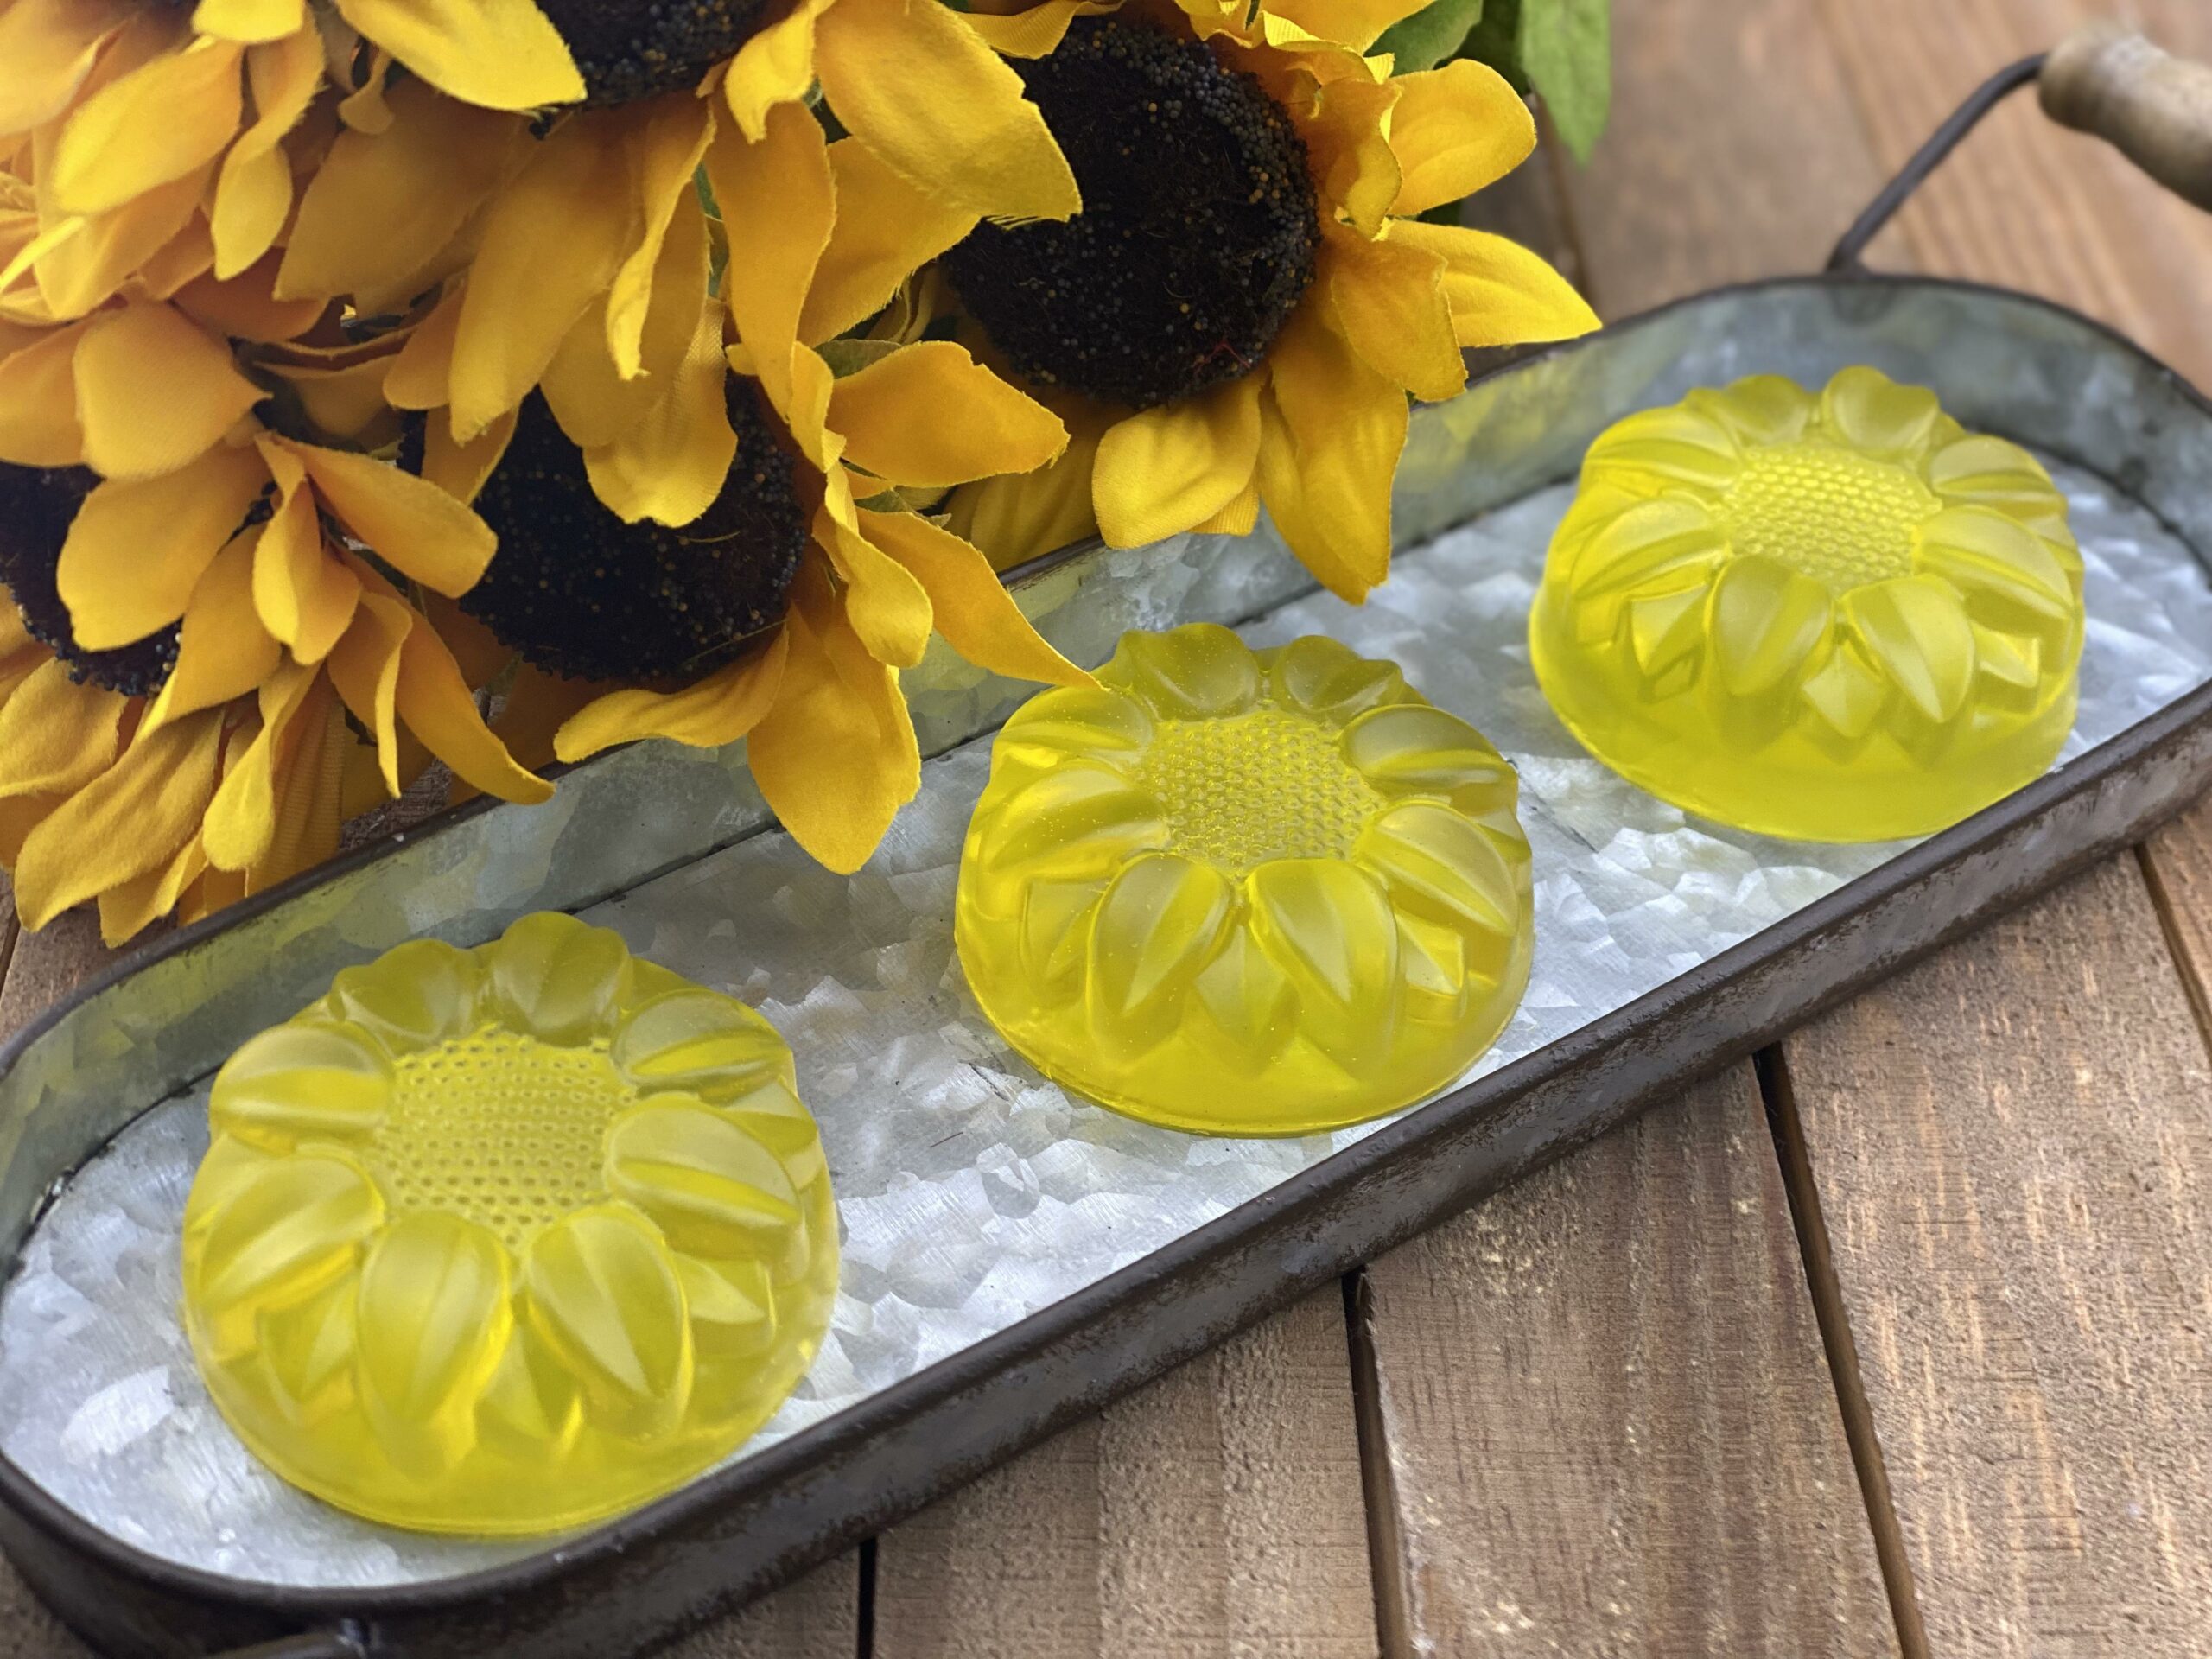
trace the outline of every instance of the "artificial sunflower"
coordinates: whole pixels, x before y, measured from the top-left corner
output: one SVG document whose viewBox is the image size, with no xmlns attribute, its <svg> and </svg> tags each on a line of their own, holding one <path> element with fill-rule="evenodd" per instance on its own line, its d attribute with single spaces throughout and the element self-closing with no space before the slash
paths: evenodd
<svg viewBox="0 0 2212 1659">
<path fill-rule="evenodd" d="M 397 372 L 394 401 L 439 410 L 428 436 L 433 457 L 503 441 L 525 397 L 539 386 L 564 431 L 584 450 L 623 450 L 592 472 L 595 483 L 620 478 L 603 499 L 625 518 L 683 524 L 714 497 L 704 461 L 732 440 L 645 418 L 681 372 L 709 293 L 717 233 L 692 183 L 711 153 L 761 141 L 772 110 L 801 105 L 817 80 L 850 141 L 838 153 L 853 290 L 817 294 L 841 330 L 882 305 L 906 274 L 959 238 L 984 214 L 1065 218 L 1079 205 L 1071 172 L 1019 80 L 961 15 L 936 0 L 728 0 L 693 9 L 547 3 L 543 12 L 575 57 L 582 88 L 580 105 L 544 123 L 513 113 L 545 99 L 479 81 L 480 67 L 424 50 L 398 54 L 422 78 L 391 86 L 379 120 L 340 134 L 305 191 L 277 283 L 287 296 L 350 296 L 365 310 L 437 293 L 418 354 Z M 777 257 L 747 229 L 735 258 Z M 488 455 L 454 467 L 481 476 Z M 709 400 L 693 416 L 718 429 Z"/>
<path fill-rule="evenodd" d="M 0 851 L 14 867 L 18 910 L 34 928 L 73 904 L 97 897 L 111 941 L 175 906 L 191 914 L 291 874 L 334 850 L 340 815 L 397 793 L 432 754 L 480 786 L 521 800 L 543 799 L 549 787 L 515 764 L 481 720 L 461 665 L 397 579 L 451 595 L 480 576 L 493 545 L 490 531 L 446 493 L 365 454 L 276 432 L 262 417 L 289 410 L 302 426 L 359 434 L 365 413 L 349 358 L 398 345 L 316 343 L 323 307 L 289 308 L 270 297 L 265 265 L 256 280 L 197 278 L 171 302 L 118 297 L 82 320 L 24 330 L 0 344 L 0 583 L 7 589 L 7 704 L 0 711 Z M 223 327 L 285 334 L 272 342 L 226 336 Z M 268 386 L 239 366 L 243 356 L 267 371 Z"/>
<path fill-rule="evenodd" d="M 750 766 L 764 796 L 799 842 L 832 869 L 858 868 L 918 784 L 918 750 L 897 675 L 919 660 L 933 630 L 974 663 L 1012 676 L 1074 684 L 1087 678 L 1036 635 L 979 550 L 908 506 L 907 496 L 1052 461 L 1066 441 L 1059 421 L 949 341 L 835 340 L 872 226 L 854 220 L 876 197 L 842 192 L 849 172 L 811 112 L 788 104 L 770 111 L 760 141 L 711 149 L 707 166 L 724 214 L 758 236 L 759 257 L 731 264 L 724 278 L 729 346 L 718 306 L 694 340 L 709 343 L 707 385 L 730 440 L 715 497 L 679 526 L 620 520 L 594 489 L 591 458 L 562 432 L 550 389 L 531 394 L 474 499 L 501 543 L 486 579 L 461 601 L 531 665 L 513 688 L 502 724 L 527 756 L 537 741 L 565 760 L 648 735 L 714 747 L 747 736 Z"/>
<path fill-rule="evenodd" d="M 1408 428 L 1408 397 L 1440 401 L 1465 386 L 1462 347 L 1569 337 L 1598 326 L 1586 302 L 1538 257 L 1500 237 L 1417 217 L 1493 182 L 1530 153 L 1535 133 L 1526 105 L 1497 73 L 1471 60 L 1400 77 L 1365 50 L 1418 0 L 1128 0 L 1060 9 L 1052 20 L 978 20 L 1009 54 L 1031 54 L 1019 71 L 1074 166 L 1085 210 L 1069 224 L 980 225 L 942 261 L 963 307 L 1000 358 L 1028 384 L 1091 405 L 1099 434 L 1089 471 L 1090 505 L 1106 541 L 1133 546 L 1187 530 L 1249 531 L 1262 500 L 1290 546 L 1331 589 L 1357 601 L 1387 575 L 1390 486 Z M 956 518 L 989 536 L 1000 563 L 1046 550 L 1069 529 L 1069 479 L 983 485 L 955 505 Z"/>
<path fill-rule="evenodd" d="M 304 0 L 206 0 L 193 9 L 135 0 L 6 0 L 0 3 L 0 156 L 13 156 L 16 183 L 0 191 L 0 303 L 36 307 L 49 321 L 82 317 L 134 281 L 162 296 L 183 281 L 210 272 L 222 279 L 247 270 L 273 248 L 292 212 L 296 144 L 311 154 L 334 124 L 306 119 L 325 86 L 327 42 Z M 29 276 L 30 293 L 11 292 Z"/>
</svg>

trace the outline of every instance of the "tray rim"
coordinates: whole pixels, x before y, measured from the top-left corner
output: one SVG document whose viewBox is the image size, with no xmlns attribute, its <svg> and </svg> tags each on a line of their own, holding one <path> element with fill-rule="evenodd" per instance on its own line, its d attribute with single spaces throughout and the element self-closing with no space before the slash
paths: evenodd
<svg viewBox="0 0 2212 1659">
<path fill-rule="evenodd" d="M 1365 1176 L 1537 1087 L 1674 1007 L 1703 999 L 1853 916 L 1970 856 L 2025 822 L 2099 787 L 2190 727 L 2212 720 L 2212 680 L 2206 681 L 2083 754 L 1577 1030 L 1421 1106 L 1122 1268 L 768 1447 L 617 1517 L 516 1560 L 436 1579 L 353 1587 L 276 1584 L 175 1562 L 118 1538 L 54 1497 L 10 1457 L 0 1451 L 0 1502 L 57 1542 L 119 1574 L 189 1600 L 314 1624 L 424 1616 L 513 1598 L 582 1570 L 630 1556 L 708 1516 L 761 1501 L 787 1482 L 1077 1334 L 1138 1291 L 1204 1268 L 1255 1224 L 1319 1205 Z M 2168 382 L 2185 403 L 2212 421 L 2212 397 L 2118 327 L 2056 301 L 1984 281 L 1859 268 L 1756 278 L 1696 290 L 1607 324 L 1599 334 L 1522 349 L 1478 365 L 1471 386 L 1718 299 L 1789 290 L 1944 290 L 2043 310 L 2115 348 Z M 0 1044 L 0 1075 L 72 1011 L 149 968 L 410 845 L 505 804 L 480 796 L 398 833 L 363 845 L 123 955 Z M 1102 545 L 1089 537 L 1005 571 L 1009 587 L 1039 577 Z M 596 762 L 550 768 L 556 779 Z M 2164 524 L 2159 510 L 2123 492 Z M 1115 1395 L 1142 1381 L 1116 1381 Z"/>
</svg>

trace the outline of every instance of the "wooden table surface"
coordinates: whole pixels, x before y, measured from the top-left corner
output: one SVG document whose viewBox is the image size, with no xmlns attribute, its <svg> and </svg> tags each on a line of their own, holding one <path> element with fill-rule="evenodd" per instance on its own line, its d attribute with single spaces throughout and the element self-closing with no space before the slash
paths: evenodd
<svg viewBox="0 0 2212 1659">
<path fill-rule="evenodd" d="M 2202 1655 L 2212 1643 L 2212 805 L 2056 893 L 1109 1409 L 842 1560 L 673 1649 L 684 1659 L 1351 1659 L 1505 1655 Z M 2098 9 L 2064 0 L 1617 0 L 1614 126 L 1586 171 L 1543 155 L 1482 212 L 1560 260 L 1610 317 L 1729 280 L 1812 269 L 1854 211 L 1970 86 Z M 2092 140 L 2049 129 L 2026 98 L 1992 118 L 1874 250 L 1889 267 L 1972 276 L 2050 296 L 2113 323 L 2202 385 L 2212 385 L 2212 221 L 2168 200 Z M 89 918 L 71 916 L 43 933 L 0 936 L 0 1031 L 14 1029 L 101 963 Z M 84 1653 L 0 1565 L 0 1654 L 74 1659 Z M 2212 7 L 2201 0 L 2134 0 L 2131 13 L 2171 48 L 2212 58 Z"/>
</svg>

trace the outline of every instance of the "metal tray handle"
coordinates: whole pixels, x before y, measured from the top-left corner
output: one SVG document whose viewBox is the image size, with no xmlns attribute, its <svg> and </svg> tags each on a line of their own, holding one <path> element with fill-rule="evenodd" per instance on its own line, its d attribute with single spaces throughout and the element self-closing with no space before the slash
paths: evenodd
<svg viewBox="0 0 2212 1659">
<path fill-rule="evenodd" d="M 2212 67 L 2175 57 L 2124 24 L 2099 21 L 2079 27 L 2048 55 L 2040 76 L 2039 99 L 2045 113 L 2061 124 L 2101 137 L 2116 147 L 2151 177 L 2195 206 L 2212 212 Z"/>
<path fill-rule="evenodd" d="M 1863 271 L 1865 249 L 1938 165 L 1996 105 L 2018 88 L 2037 81 L 2042 106 L 2053 121 L 2107 139 L 2157 181 L 2197 207 L 2212 211 L 2212 67 L 2172 56 L 2130 28 L 2106 21 L 2080 26 L 2051 51 L 2011 64 L 1974 90 L 1910 159 L 1840 238 L 1826 264 L 1830 272 Z"/>
</svg>

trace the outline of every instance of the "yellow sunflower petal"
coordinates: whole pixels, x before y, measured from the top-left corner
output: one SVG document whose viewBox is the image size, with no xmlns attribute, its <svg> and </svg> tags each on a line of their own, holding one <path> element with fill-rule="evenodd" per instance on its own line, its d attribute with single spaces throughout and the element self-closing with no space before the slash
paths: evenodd
<svg viewBox="0 0 2212 1659">
<path fill-rule="evenodd" d="M 709 181 L 725 223 L 749 227 L 747 257 L 732 261 L 724 274 L 724 294 L 738 337 L 753 355 L 754 371 L 776 409 L 787 411 L 792 397 L 791 357 L 799 340 L 799 321 L 818 262 L 829 241 L 836 216 L 835 189 L 823 130 L 810 110 L 785 103 L 767 111 L 764 138 L 749 143 L 733 132 L 718 133 L 706 156 Z"/>
<path fill-rule="evenodd" d="M 543 375 L 567 333 L 595 296 L 608 286 L 621 260 L 631 213 L 630 177 L 618 128 L 585 118 L 569 121 L 539 145 L 529 164 L 487 208 L 483 235 L 464 294 L 450 378 L 453 430 L 465 442 L 518 404 Z"/>
<path fill-rule="evenodd" d="M 1096 533 L 1092 482 L 1096 451 L 1107 425 L 1079 419 L 1072 423 L 1069 448 L 1050 466 L 1030 474 L 984 480 L 956 490 L 947 506 L 949 528 L 979 548 L 1000 571 Z"/>
<path fill-rule="evenodd" d="M 198 34 L 242 43 L 276 42 L 294 35 L 314 40 L 318 58 L 321 54 L 321 43 L 306 29 L 308 20 L 306 0 L 200 0 L 193 13 L 193 29 Z"/>
<path fill-rule="evenodd" d="M 1392 24 L 1421 10 L 1429 0 L 1267 0 L 1268 13 L 1293 22 L 1317 38 L 1364 51 Z"/>
<path fill-rule="evenodd" d="M 1539 256 L 1503 237 L 1468 228 L 1401 219 L 1392 222 L 1390 240 L 1441 256 L 1445 262 L 1444 289 L 1461 346 L 1486 346 L 1573 338 L 1599 327 L 1599 318 L 1580 295 Z"/>
<path fill-rule="evenodd" d="M 932 626 L 931 606 L 927 591 L 912 571 L 876 545 L 859 529 L 856 512 L 852 524 L 842 524 L 826 505 L 816 516 L 812 531 L 845 585 L 843 616 L 874 659 L 896 667 L 912 667 L 922 659 Z"/>
<path fill-rule="evenodd" d="M 396 798 L 404 790 L 399 772 L 397 690 L 404 645 L 416 621 L 416 613 L 401 600 L 372 593 L 365 594 L 351 625 L 329 654 L 328 671 L 334 688 L 372 739 L 386 790 Z"/>
<path fill-rule="evenodd" d="M 111 480 L 143 478 L 174 471 L 216 444 L 265 394 L 238 370 L 228 346 L 168 304 L 139 302 L 99 315 L 84 335 L 73 362 L 86 461 Z"/>
<path fill-rule="evenodd" d="M 53 226 L 56 232 L 70 232 L 71 225 L 80 225 L 81 230 L 64 235 L 40 256 L 35 267 L 40 292 L 54 318 L 72 319 L 86 315 L 114 296 L 124 284 L 145 268 L 194 222 L 214 167 L 211 163 L 169 183 L 155 188 L 116 209 L 86 220 L 65 219 Z"/>
<path fill-rule="evenodd" d="M 1754 556 L 1736 558 L 1723 569 L 1711 592 L 1707 626 L 1724 684 L 1732 696 L 1751 696 L 1768 690 L 1798 672 L 1819 651 L 1830 634 L 1834 601 L 1826 588 L 1775 560 Z"/>
<path fill-rule="evenodd" d="M 1402 187 L 1402 168 L 1388 137 L 1389 120 L 1399 95 L 1395 83 L 1347 79 L 1320 88 L 1316 115 L 1299 125 L 1325 223 L 1346 223 L 1367 237 L 1378 236 Z"/>
<path fill-rule="evenodd" d="M 1932 722 L 1949 721 L 1963 708 L 1973 683 L 1976 655 L 1970 619 L 1958 590 L 1939 576 L 1918 575 L 1896 578 L 1858 588 L 1843 596 L 1843 607 L 1849 629 L 1915 708 Z"/>
<path fill-rule="evenodd" d="M 322 317 L 327 304 L 321 300 L 279 300 L 274 294 L 274 283 L 283 254 L 274 249 L 243 270 L 220 281 L 206 273 L 177 290 L 171 299 L 177 308 L 220 335 L 259 344 L 289 340 L 310 329 Z"/>
<path fill-rule="evenodd" d="M 914 575 L 930 599 L 934 628 L 965 660 L 1010 677 L 1066 685 L 1089 685 L 1092 678 L 1041 638 L 978 550 L 962 537 L 914 513 L 882 513 L 862 508 L 860 514 L 863 533 Z"/>
<path fill-rule="evenodd" d="M 279 296 L 318 298 L 398 283 L 432 263 L 504 175 L 519 143 L 527 143 L 522 124 L 507 116 L 443 98 L 419 81 L 406 81 L 391 92 L 395 119 L 378 135 L 342 130 L 306 185 L 276 287 Z"/>
<path fill-rule="evenodd" d="M 186 887 L 202 874 L 207 867 L 204 842 L 194 835 L 165 864 L 99 893 L 98 905 L 103 944 L 113 949 L 119 946 L 175 908 Z"/>
<path fill-rule="evenodd" d="M 13 873 L 16 909 L 25 926 L 37 931 L 69 907 L 166 863 L 197 828 L 213 792 L 222 731 L 222 717 L 212 711 L 162 728 L 130 746 L 110 769 L 57 806 L 25 839 Z"/>
<path fill-rule="evenodd" d="M 686 300 L 704 296 L 705 269 L 691 277 L 689 261 L 679 261 L 664 273 L 660 257 L 673 221 L 684 213 L 698 221 L 701 212 L 694 181 L 714 130 L 711 105 L 704 99 L 655 99 L 649 118 L 633 137 L 636 172 L 636 196 L 644 232 L 615 273 L 606 303 L 606 338 L 620 373 L 627 379 L 644 372 L 643 340 L 648 315 L 664 280 L 676 282 L 693 290 L 682 296 Z"/>
<path fill-rule="evenodd" d="M 775 704 L 748 736 L 748 758 L 756 783 L 785 828 L 805 850 L 832 871 L 849 874 L 868 861 L 898 810 L 919 788 L 919 753 L 895 671 L 873 658 L 839 611 L 836 601 L 817 572 L 804 569 L 784 631 L 791 635 L 790 660 Z"/>
<path fill-rule="evenodd" d="M 110 41 L 130 14 L 129 6 L 116 0 L 86 5 L 82 0 L 20 0 L 0 13 L 0 62 L 8 71 L 0 77 L 0 134 L 22 133 L 45 123 L 67 110 Z"/>
<path fill-rule="evenodd" d="M 0 359 L 0 461 L 31 467 L 60 467 L 77 464 L 83 459 L 83 435 L 77 413 L 73 359 L 88 323 L 77 323 L 51 331 L 35 342 Z"/>
<path fill-rule="evenodd" d="M 253 592 L 256 555 L 267 525 L 249 526 L 223 548 L 194 589 L 183 616 L 175 664 L 144 718 L 142 732 L 249 693 L 276 671 L 282 658 L 282 646 L 260 620 Z"/>
<path fill-rule="evenodd" d="M 410 333 L 398 353 L 391 359 L 385 381 L 385 397 L 396 409 L 415 410 L 439 409 L 449 403 L 452 357 L 460 324 L 462 290 L 455 288 L 443 296 L 429 314 Z"/>
<path fill-rule="evenodd" d="M 617 744 L 660 736 L 697 747 L 718 747 L 747 735 L 775 702 L 783 682 L 790 641 L 781 628 L 758 650 L 684 689 L 669 694 L 626 687 L 598 696 L 561 724 L 554 741 L 558 759 L 573 763 Z"/>
<path fill-rule="evenodd" d="M 871 149 L 848 138 L 830 146 L 829 156 L 835 182 L 837 219 L 804 305 L 798 336 L 810 346 L 844 333 L 886 306 L 904 279 L 964 237 L 977 221 L 976 214 L 912 186 Z"/>
<path fill-rule="evenodd" d="M 129 699 L 97 684 L 72 682 L 67 664 L 51 657 L 20 682 L 0 708 L 0 798 L 73 791 L 101 775 L 116 756 L 121 720 Z"/>
<path fill-rule="evenodd" d="M 1077 181 L 1036 105 L 1027 99 L 1019 77 L 958 13 L 934 0 L 840 0 L 817 24 L 817 67 L 832 110 L 847 130 L 916 186 L 968 212 L 996 218 L 1065 219 L 1080 209 Z"/>
<path fill-rule="evenodd" d="M 804 101 L 814 84 L 815 24 L 836 0 L 800 0 L 785 15 L 757 32 L 741 46 L 728 68 L 722 86 L 725 99 L 746 140 L 758 143 L 766 135 L 769 111 L 778 105 Z"/>
<path fill-rule="evenodd" d="M 320 670 L 287 662 L 259 690 L 260 730 L 227 767 L 207 807 L 202 836 L 211 862 L 226 870 L 245 870 L 266 857 L 277 830 L 278 773 L 290 744 L 287 741 L 292 723 L 308 709 Z"/>
<path fill-rule="evenodd" d="M 1256 470 L 1253 480 L 1241 495 L 1207 520 L 1192 528 L 1199 533 L 1239 536 L 1249 535 L 1255 529 L 1260 502 Z"/>
<path fill-rule="evenodd" d="M 320 37 L 302 28 L 299 33 L 249 49 L 246 66 L 257 114 L 255 122 L 233 143 L 219 171 L 210 222 L 215 253 L 214 275 L 228 278 L 250 267 L 273 246 L 290 211 L 293 196 L 292 162 L 281 145 L 283 138 L 304 114 L 322 81 L 323 57 Z M 299 11 L 301 0 L 279 0 Z"/>
<path fill-rule="evenodd" d="M 1369 241 L 1355 237 L 1332 237 L 1321 253 L 1320 274 L 1343 334 L 1368 365 L 1424 402 L 1444 402 L 1465 389 L 1466 371 L 1455 334 L 1454 319 L 1444 289 L 1444 261 L 1437 254 L 1399 239 Z"/>
<path fill-rule="evenodd" d="M 270 633 L 287 645 L 300 663 L 321 662 L 347 629 L 360 596 L 360 584 L 327 543 L 311 492 L 298 489 L 278 506 L 256 545 L 252 574 L 254 608 Z"/>
<path fill-rule="evenodd" d="M 1328 327 L 1319 308 L 1308 303 L 1294 315 L 1270 353 L 1269 383 L 1259 464 L 1260 493 L 1289 547 L 1332 591 L 1355 603 L 1387 577 L 1390 556 L 1391 486 L 1409 422 L 1404 391 L 1364 364 L 1344 340 Z"/>
<path fill-rule="evenodd" d="M 442 415 L 433 414 L 427 423 L 422 476 L 461 503 L 471 504 L 505 454 L 518 420 L 518 411 L 510 411 L 465 445 L 453 440 L 448 423 Z"/>
<path fill-rule="evenodd" d="M 1495 70 L 1472 59 L 1460 59 L 1434 70 L 1395 77 L 1401 96 L 1393 111 L 1389 141 L 1399 161 L 1402 175 L 1399 194 L 1390 210 L 1394 214 L 1413 216 L 1471 194 L 1509 174 L 1532 153 L 1537 137 L 1527 101 Z"/>
<path fill-rule="evenodd" d="M 474 697 L 450 652 L 427 626 L 410 631 L 403 647 L 396 704 L 399 717 L 421 741 L 461 778 L 481 791 L 511 800 L 531 804 L 551 798 L 553 786 L 518 765 L 484 721 Z"/>
<path fill-rule="evenodd" d="M 145 480 L 105 480 L 91 492 L 71 525 L 57 568 L 57 583 L 79 644 L 94 651 L 127 645 L 179 619 L 207 567 L 232 535 L 268 480 L 267 470 L 256 451 L 213 449 L 180 471 Z"/>
<path fill-rule="evenodd" d="M 388 50 L 424 80 L 461 102 L 495 110 L 522 111 L 582 99 L 586 90 L 565 41 L 534 0 L 337 0 L 338 12 L 364 36 Z"/>
<path fill-rule="evenodd" d="M 661 263 L 638 343 L 639 369 L 634 378 L 626 378 L 608 344 L 607 295 L 595 298 L 563 341 L 538 386 L 565 434 L 582 449 L 612 444 L 666 400 L 696 333 L 702 308 L 710 304 L 708 290 L 708 236 L 705 216 L 696 199 L 679 206 L 661 247 Z"/>
<path fill-rule="evenodd" d="M 952 342 L 936 340 L 896 350 L 834 385 L 828 416 L 829 425 L 846 438 L 845 461 L 893 484 L 917 486 L 944 486 L 1001 473 L 1028 471 L 1049 462 L 1066 447 L 1066 429 L 1058 416 L 976 362 L 966 349 Z"/>
<path fill-rule="evenodd" d="M 324 505 L 365 544 L 394 568 L 439 593 L 458 596 L 479 581 L 497 545 L 493 532 L 467 506 L 435 484 L 371 457 L 303 444 L 289 446 L 313 481 Z"/>
<path fill-rule="evenodd" d="M 582 452 L 591 485 L 602 503 L 628 524 L 649 518 L 670 525 L 689 524 L 712 505 L 726 482 L 736 450 L 736 437 L 727 415 L 726 386 L 729 372 L 723 354 L 720 308 L 709 305 L 699 311 L 690 349 L 660 399 L 642 419 L 607 445 Z"/>
<path fill-rule="evenodd" d="M 68 213 L 95 214 L 119 207 L 150 189 L 189 175 L 219 155 L 238 131 L 243 108 L 240 47 L 233 43 L 200 38 L 181 51 L 159 57 L 101 88 L 69 116 L 54 154 L 54 198 Z"/>
<path fill-rule="evenodd" d="M 1211 518 L 1240 496 L 1253 479 L 1261 440 L 1260 376 L 1253 374 L 1211 391 L 1132 415 L 1108 429 L 1099 445 L 1092 492 L 1100 530 L 1110 546 L 1137 546 L 1192 528 Z"/>
<path fill-rule="evenodd" d="M 1003 55 L 1029 59 L 1046 57 L 1057 49 L 1074 20 L 1079 16 L 1108 14 L 1118 10 L 1122 0 L 1045 0 L 1025 10 L 997 14 L 972 10 L 968 16 L 969 25 L 988 44 Z"/>
<path fill-rule="evenodd" d="M 264 365 L 265 372 L 290 386 L 297 395 L 307 428 L 325 440 L 364 449 L 376 449 L 397 440 L 401 424 L 384 397 L 390 359 L 369 358 L 329 366 L 270 362 Z"/>
</svg>

